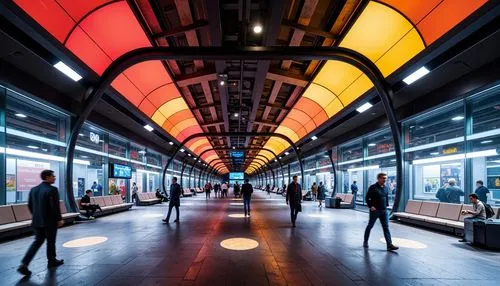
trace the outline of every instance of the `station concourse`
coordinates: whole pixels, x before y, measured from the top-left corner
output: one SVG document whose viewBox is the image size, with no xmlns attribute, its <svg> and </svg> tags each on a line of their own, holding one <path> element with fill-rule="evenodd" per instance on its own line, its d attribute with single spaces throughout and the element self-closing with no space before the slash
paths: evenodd
<svg viewBox="0 0 500 286">
<path fill-rule="evenodd" d="M 270 1 L 234 0 L 5 0 L 0 2 L 0 182 L 0 240 L 0 285 L 497 285 L 500 281 L 500 49 L 500 2 L 492 0 L 437 0 L 415 1 L 373 0 L 276 0 Z M 23 257 L 31 243 L 42 237 L 49 237 L 32 260 Z M 56 231 L 57 260 L 51 253 L 50 236 Z M 170 218 L 169 209 L 179 206 L 180 216 Z"/>
</svg>

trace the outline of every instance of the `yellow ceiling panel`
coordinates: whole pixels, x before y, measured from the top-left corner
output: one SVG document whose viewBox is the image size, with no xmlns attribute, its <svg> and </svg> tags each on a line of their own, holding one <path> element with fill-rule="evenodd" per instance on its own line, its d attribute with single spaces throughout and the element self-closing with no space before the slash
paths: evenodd
<svg viewBox="0 0 500 286">
<path fill-rule="evenodd" d="M 322 107 L 324 107 L 328 105 L 332 100 L 336 98 L 335 94 L 334 94 L 329 90 L 323 86 L 313 83 L 309 85 L 309 86 L 303 94 L 303 96 L 312 100 Z"/>
<path fill-rule="evenodd" d="M 328 89 L 333 93 L 338 96 L 343 91 L 358 77 L 363 73 L 360 70 L 353 66 L 349 64 L 337 61 L 328 61 L 323 67 L 313 81 L 313 82 L 323 86 Z"/>
<path fill-rule="evenodd" d="M 382 72 L 385 77 L 386 77 L 396 70 L 415 56 L 420 52 L 426 48 L 421 38 L 416 29 L 413 29 L 391 49 L 379 59 L 376 63 L 379 68 Z"/>
<path fill-rule="evenodd" d="M 339 99 L 340 99 L 344 106 L 346 106 L 355 100 L 371 88 L 373 85 L 366 75 L 363 75 L 360 77 L 351 85 L 343 92 L 339 95 Z"/>
<path fill-rule="evenodd" d="M 166 119 L 162 114 L 162 113 L 157 110 L 153 115 L 151 118 L 154 122 L 160 126 L 162 126 L 164 123 Z"/>
<path fill-rule="evenodd" d="M 298 135 L 291 129 L 285 126 L 281 125 L 276 129 L 275 133 L 281 134 L 288 137 L 290 139 L 294 142 L 296 142 L 300 139 Z"/>
<path fill-rule="evenodd" d="M 202 145 L 208 143 L 208 140 L 205 138 L 199 138 L 194 140 L 197 140 L 195 141 L 191 141 L 191 140 L 185 145 L 192 150 L 197 150 L 195 149 Z"/>
<path fill-rule="evenodd" d="M 339 99 L 334 99 L 329 105 L 325 107 L 325 110 L 330 118 L 334 115 L 336 114 L 344 108 L 343 104 L 342 103 Z"/>
<path fill-rule="evenodd" d="M 188 108 L 188 107 L 183 98 L 181 97 L 174 99 L 169 101 L 162 105 L 159 109 L 162 114 L 167 118 L 180 111 Z"/>
<path fill-rule="evenodd" d="M 341 42 L 339 46 L 349 48 L 358 51 L 373 61 L 377 60 L 407 33 L 413 28 L 413 25 L 403 16 L 393 9 L 387 6 L 374 1 L 370 1 L 364 10 Z"/>
<path fill-rule="evenodd" d="M 174 127 L 171 128 L 168 132 L 169 132 L 171 136 L 176 137 L 180 134 L 181 131 L 174 126 Z"/>
<path fill-rule="evenodd" d="M 194 126 L 198 126 L 197 120 L 193 118 L 189 118 L 180 122 L 176 125 L 174 126 L 179 130 L 184 130 L 190 127 Z"/>
</svg>

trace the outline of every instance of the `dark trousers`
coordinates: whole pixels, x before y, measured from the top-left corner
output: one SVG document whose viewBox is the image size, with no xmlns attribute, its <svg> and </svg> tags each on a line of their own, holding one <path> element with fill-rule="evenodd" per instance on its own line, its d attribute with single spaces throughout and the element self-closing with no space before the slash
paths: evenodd
<svg viewBox="0 0 500 286">
<path fill-rule="evenodd" d="M 243 197 L 244 209 L 245 215 L 250 214 L 250 209 L 251 197 Z"/>
<path fill-rule="evenodd" d="M 388 210 L 377 210 L 373 211 L 369 211 L 369 222 L 365 230 L 364 239 L 365 242 L 369 242 L 368 241 L 370 235 L 370 232 L 376 221 L 378 219 L 380 220 L 383 230 L 385 239 L 388 246 L 392 245 L 392 241 L 390 232 L 389 227 L 389 215 L 387 211 Z"/>
<path fill-rule="evenodd" d="M 175 207 L 176 213 L 176 220 L 179 220 L 179 205 L 170 203 L 169 206 L 169 208 L 168 213 L 166 218 L 167 222 L 171 219 L 170 218 L 173 207 Z"/>
<path fill-rule="evenodd" d="M 290 207 L 291 221 L 294 225 L 297 218 L 297 216 L 299 212 L 298 208 L 294 205 L 296 204 L 290 203 Z"/>
<path fill-rule="evenodd" d="M 97 209 L 100 209 L 98 210 L 102 211 L 99 205 L 95 204 L 92 204 L 88 206 L 83 206 L 82 209 L 86 210 L 86 217 L 89 217 L 94 215 Z"/>
<path fill-rule="evenodd" d="M 208 191 L 205 191 L 206 195 L 206 198 L 210 198 L 210 193 L 212 192 Z"/>
<path fill-rule="evenodd" d="M 25 265 L 29 265 L 35 255 L 40 247 L 41 247 L 45 240 L 47 240 L 47 258 L 49 262 L 56 260 L 56 246 L 55 246 L 57 231 L 57 226 L 51 227 L 34 227 L 35 237 L 35 241 L 32 243 L 27 252 L 21 262 Z"/>
</svg>

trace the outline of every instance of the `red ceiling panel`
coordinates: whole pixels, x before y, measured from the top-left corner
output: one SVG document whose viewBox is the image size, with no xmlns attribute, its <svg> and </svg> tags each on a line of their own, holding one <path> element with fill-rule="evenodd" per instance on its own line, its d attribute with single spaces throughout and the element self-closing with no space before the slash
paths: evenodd
<svg viewBox="0 0 500 286">
<path fill-rule="evenodd" d="M 144 97 L 142 93 L 122 74 L 120 74 L 112 83 L 113 88 L 114 88 L 119 92 L 128 100 L 135 106 L 139 106 L 139 105 L 142 101 Z"/>
<path fill-rule="evenodd" d="M 159 108 L 164 104 L 169 101 L 176 98 L 180 97 L 181 95 L 177 89 L 174 84 L 167 84 L 169 85 L 162 86 L 156 89 L 149 94 L 147 98 L 158 108 Z"/>
<path fill-rule="evenodd" d="M 148 99 L 144 99 L 139 106 L 139 109 L 145 114 L 149 117 L 152 117 L 154 113 L 155 113 L 157 109 Z"/>
<path fill-rule="evenodd" d="M 185 109 L 183 110 L 178 112 L 174 114 L 168 118 L 171 123 L 175 125 L 184 120 L 191 118 L 193 118 L 193 116 L 190 110 L 189 109 Z"/>
<path fill-rule="evenodd" d="M 99 6 L 112 1 L 110 0 L 56 0 L 73 19 L 77 22 L 88 13 L 90 12 Z M 31 0 L 33 2 L 39 2 L 35 1 Z"/>
<path fill-rule="evenodd" d="M 102 75 L 106 68 L 111 64 L 111 60 L 97 45 L 80 27 L 76 27 L 73 32 L 67 40 L 66 47 L 70 50 L 93 70 L 99 75 Z"/>
<path fill-rule="evenodd" d="M 145 62 L 139 63 L 129 68 L 124 72 L 127 76 L 137 87 L 144 95 L 147 95 L 159 87 L 164 86 L 172 82 L 161 61 L 149 61 Z M 177 92 L 178 96 L 180 94 Z"/>
</svg>

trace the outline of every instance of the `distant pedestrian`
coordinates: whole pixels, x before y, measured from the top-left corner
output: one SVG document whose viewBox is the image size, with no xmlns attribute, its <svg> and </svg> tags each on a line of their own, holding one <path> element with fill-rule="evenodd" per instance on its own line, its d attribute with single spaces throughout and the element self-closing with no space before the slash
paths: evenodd
<svg viewBox="0 0 500 286">
<path fill-rule="evenodd" d="M 393 245 L 391 236 L 389 228 L 389 215 L 387 209 L 388 204 L 389 206 L 389 198 L 388 200 L 389 191 L 385 183 L 387 179 L 387 175 L 384 173 L 379 173 L 377 176 L 377 182 L 369 187 L 366 196 L 366 203 L 370 210 L 369 213 L 369 222 L 365 230 L 363 246 L 364 248 L 368 248 L 368 242 L 371 230 L 375 223 L 378 218 L 381 222 L 388 251 L 398 250 L 399 248 Z"/>
<path fill-rule="evenodd" d="M 247 216 L 247 214 L 250 218 L 250 209 L 251 197 L 253 192 L 253 188 L 251 184 L 249 183 L 249 179 L 245 179 L 245 183 L 242 185 L 241 190 L 243 198 L 244 208 L 245 216 Z"/>
<path fill-rule="evenodd" d="M 461 203 L 461 199 L 460 197 L 465 195 L 464 191 L 457 186 L 456 185 L 456 180 L 452 178 L 451 177 L 448 181 L 449 186 L 446 189 L 447 194 L 448 192 L 448 199 L 449 203 L 459 204 Z"/>
<path fill-rule="evenodd" d="M 209 199 L 211 194 L 212 184 L 211 186 L 210 182 L 207 182 L 204 187 L 204 188 L 206 195 L 206 199 Z"/>
<path fill-rule="evenodd" d="M 57 228 L 64 225 L 60 211 L 59 196 L 59 192 L 57 188 L 52 186 L 56 178 L 52 170 L 43 170 L 41 174 L 42 183 L 30 190 L 28 202 L 28 207 L 32 215 L 32 224 L 35 234 L 35 240 L 31 245 L 17 270 L 20 273 L 27 276 L 31 275 L 31 271 L 27 268 L 34 256 L 46 239 L 47 241 L 47 250 L 48 268 L 56 267 L 64 264 L 64 260 L 60 260 L 56 259 L 56 247 L 55 245 L 57 233 Z"/>
<path fill-rule="evenodd" d="M 286 202 L 290 207 L 291 220 L 293 227 L 296 227 L 296 221 L 298 213 L 302 211 L 301 201 L 302 199 L 302 192 L 300 184 L 298 182 L 298 178 L 297 176 L 293 176 L 293 182 L 288 185 L 286 197 Z"/>
<path fill-rule="evenodd" d="M 173 221 L 178 223 L 180 218 L 180 213 L 179 209 L 180 205 L 180 197 L 182 192 L 180 186 L 177 182 L 177 177 L 173 177 L 172 179 L 172 183 L 170 187 L 170 191 L 169 198 L 170 198 L 169 205 L 168 213 L 166 218 L 162 220 L 164 223 L 168 224 L 169 222 L 172 210 L 175 206 L 176 212 L 176 219 Z"/>
<path fill-rule="evenodd" d="M 477 182 L 476 180 L 476 187 L 475 193 L 478 197 L 479 200 L 484 203 L 487 203 L 487 197 L 490 192 L 488 188 L 484 186 L 484 184 L 482 180 L 478 180 Z"/>
<path fill-rule="evenodd" d="M 318 207 L 322 208 L 322 203 L 324 199 L 325 201 L 326 194 L 326 190 L 324 184 L 323 186 L 323 182 L 320 182 L 317 192 L 317 199 L 319 202 L 319 203 Z"/>
<path fill-rule="evenodd" d="M 448 203 L 449 201 L 448 183 L 446 183 L 440 188 L 439 188 L 435 196 L 439 201 L 444 203 Z"/>
<path fill-rule="evenodd" d="M 224 182 L 221 186 L 222 197 L 226 197 L 227 199 L 228 195 L 228 186 L 226 182 Z"/>
<path fill-rule="evenodd" d="M 311 191 L 313 200 L 316 201 L 317 199 L 318 191 L 318 187 L 316 183 L 317 182 L 314 182 L 311 187 Z"/>
<path fill-rule="evenodd" d="M 270 196 L 270 186 L 268 183 L 266 186 L 266 191 L 269 196 Z"/>
<path fill-rule="evenodd" d="M 357 185 L 357 181 L 353 181 L 353 182 L 350 187 L 352 195 L 353 195 L 354 199 L 355 200 L 357 196 L 358 190 L 359 190 Z"/>
<path fill-rule="evenodd" d="M 219 198 L 219 192 L 218 185 L 216 182 L 213 187 L 215 196 L 215 198 Z"/>
<path fill-rule="evenodd" d="M 137 200 L 138 187 L 136 183 L 136 182 L 133 182 L 131 189 L 132 189 L 132 202 L 138 201 Z"/>
</svg>

